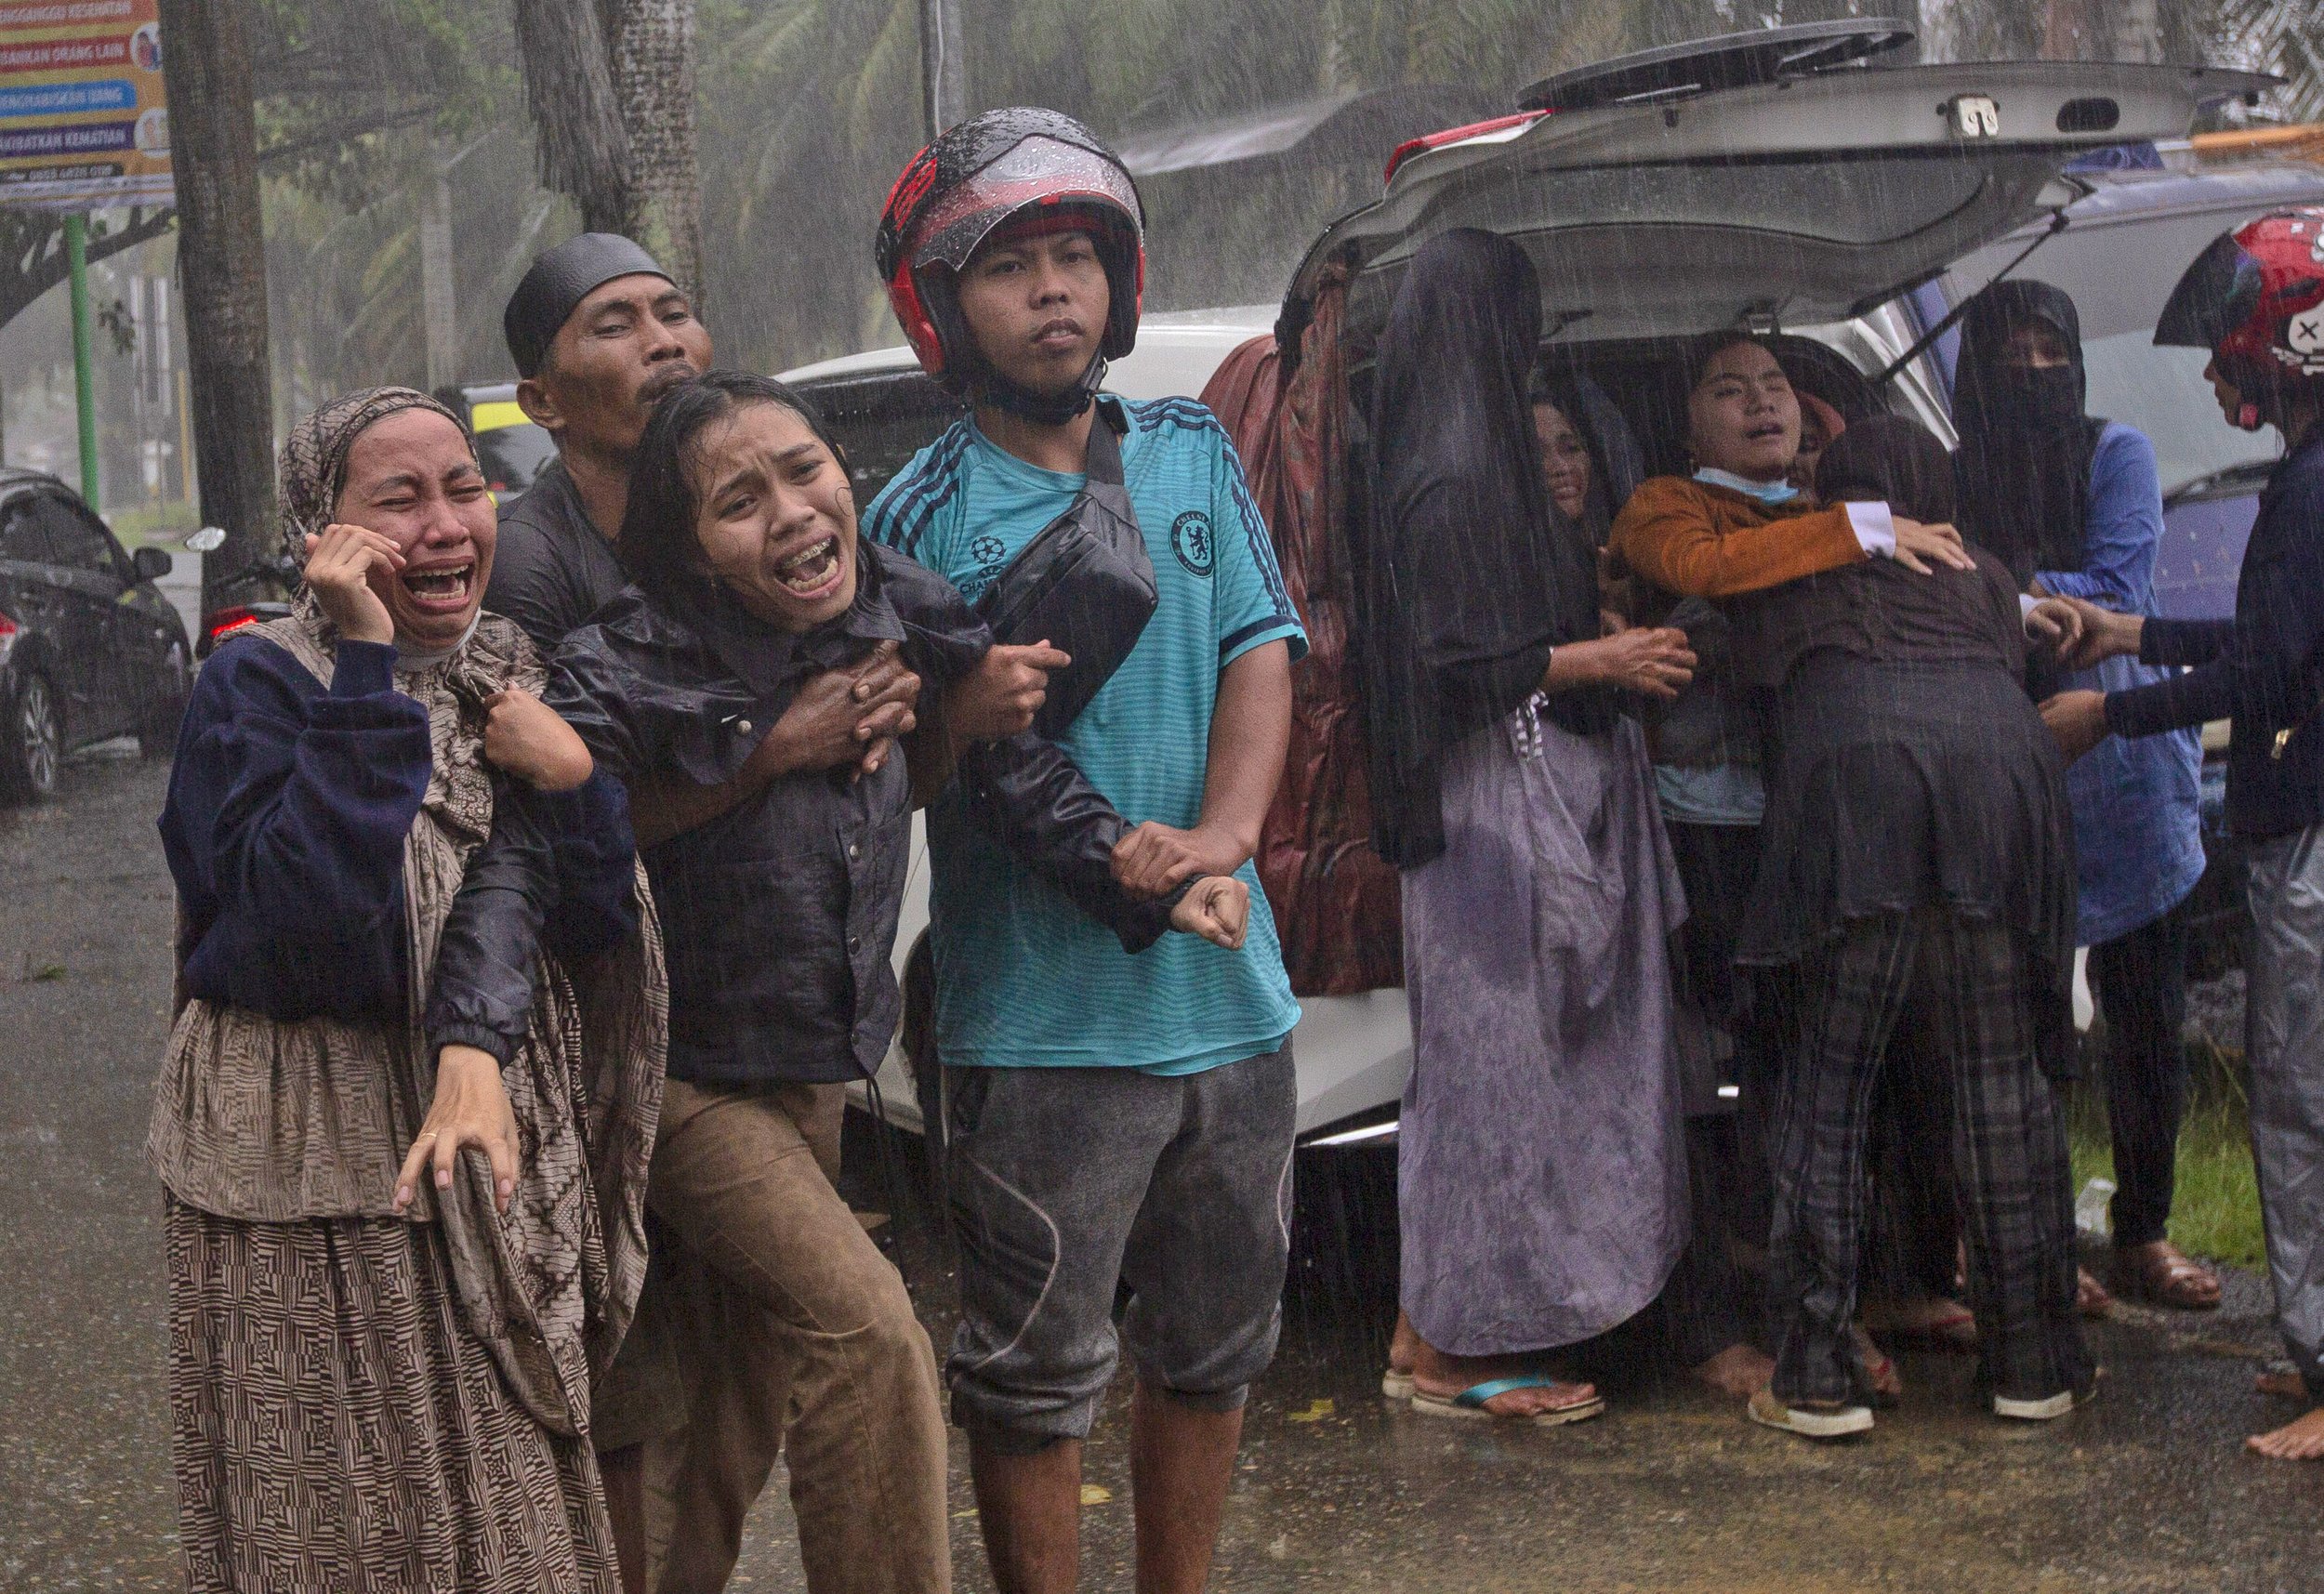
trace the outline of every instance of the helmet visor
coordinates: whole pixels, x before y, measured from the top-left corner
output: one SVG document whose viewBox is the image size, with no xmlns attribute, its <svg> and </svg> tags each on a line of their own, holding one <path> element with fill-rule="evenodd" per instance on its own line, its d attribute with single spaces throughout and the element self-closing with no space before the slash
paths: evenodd
<svg viewBox="0 0 2324 1594">
<path fill-rule="evenodd" d="M 2157 321 L 2154 344 L 2212 349 L 2251 318 L 2261 300 L 2264 284 L 2260 263 L 2245 250 L 2232 232 L 2219 236 L 2185 270 Z"/>
<path fill-rule="evenodd" d="M 1004 154 L 933 200 L 915 226 L 914 269 L 939 263 L 958 271 L 999 227 L 1028 209 L 1091 205 L 1117 211 L 1135 227 L 1143 221 L 1135 189 L 1123 170 L 1101 154 L 1055 138 L 1037 135 L 1022 140 Z"/>
</svg>

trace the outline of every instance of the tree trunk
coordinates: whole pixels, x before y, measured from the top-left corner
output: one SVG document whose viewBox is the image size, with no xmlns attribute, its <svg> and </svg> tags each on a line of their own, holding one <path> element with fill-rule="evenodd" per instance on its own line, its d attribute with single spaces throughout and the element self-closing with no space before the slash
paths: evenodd
<svg viewBox="0 0 2324 1594">
<path fill-rule="evenodd" d="M 587 230 L 626 231 L 630 215 L 630 151 L 613 87 L 609 41 L 616 32 L 618 0 L 515 0 L 513 14 L 518 59 L 523 75 L 543 185 L 575 200 Z"/>
<path fill-rule="evenodd" d="M 628 146 L 629 234 L 654 255 L 689 294 L 699 296 L 701 281 L 701 212 L 695 87 L 695 0 L 623 0 L 611 38 L 611 72 L 614 95 Z"/>
<path fill-rule="evenodd" d="M 575 200 L 587 229 L 625 233 L 653 252 L 689 294 L 700 290 L 701 210 L 695 102 L 695 0 L 515 0 L 517 37 L 545 185 Z"/>
<path fill-rule="evenodd" d="M 226 530 L 226 543 L 205 560 L 203 604 L 205 613 L 248 596 L 257 584 L 243 575 L 253 560 L 270 551 L 275 534 L 267 294 L 253 89 L 241 7 L 210 0 L 160 0 L 180 240 L 178 256 L 193 394 L 193 433 L 203 520 Z"/>
</svg>

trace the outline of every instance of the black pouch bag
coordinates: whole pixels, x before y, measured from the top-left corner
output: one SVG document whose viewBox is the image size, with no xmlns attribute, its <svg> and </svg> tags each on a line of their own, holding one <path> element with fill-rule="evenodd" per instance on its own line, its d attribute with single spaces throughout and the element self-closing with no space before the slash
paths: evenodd
<svg viewBox="0 0 2324 1594">
<path fill-rule="evenodd" d="M 1114 401 L 1100 400 L 1085 454 L 1086 484 L 1071 505 L 1020 550 L 974 605 L 998 641 L 1018 646 L 1046 640 L 1072 656 L 1072 665 L 1049 677 L 1045 702 L 1033 721 L 1036 734 L 1055 739 L 1072 724 L 1132 650 L 1159 601 L 1155 573 L 1126 487 L 1116 432 L 1127 432 L 1127 420 Z"/>
</svg>

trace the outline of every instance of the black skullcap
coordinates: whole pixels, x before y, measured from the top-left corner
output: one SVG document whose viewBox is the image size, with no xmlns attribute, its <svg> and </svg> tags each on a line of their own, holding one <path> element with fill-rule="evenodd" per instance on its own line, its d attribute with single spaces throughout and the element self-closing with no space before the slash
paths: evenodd
<svg viewBox="0 0 2324 1594">
<path fill-rule="evenodd" d="M 512 295 L 504 313 L 504 335 L 521 377 L 536 375 L 557 333 L 587 296 L 607 282 L 625 275 L 650 274 L 669 280 L 669 274 L 637 243 L 615 233 L 582 233 L 538 256 Z"/>
</svg>

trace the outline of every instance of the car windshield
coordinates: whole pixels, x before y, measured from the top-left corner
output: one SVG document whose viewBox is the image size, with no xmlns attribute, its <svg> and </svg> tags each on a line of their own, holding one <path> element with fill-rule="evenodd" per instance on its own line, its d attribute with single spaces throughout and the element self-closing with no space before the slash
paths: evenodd
<svg viewBox="0 0 2324 1594">
<path fill-rule="evenodd" d="M 496 494 L 520 494 L 529 489 L 539 471 L 554 454 L 554 445 L 549 434 L 538 426 L 528 424 L 487 429 L 477 434 L 477 453 L 490 489 Z"/>
<path fill-rule="evenodd" d="M 2088 412 L 2137 428 L 2154 442 L 2165 499 L 2207 486 L 2250 490 L 2255 477 L 2280 454 L 2278 435 L 2272 430 L 2243 432 L 2226 423 L 2202 374 L 2208 355 L 2201 349 L 2155 347 L 2150 327 L 2086 340 L 2085 351 L 2089 380 Z"/>
</svg>

